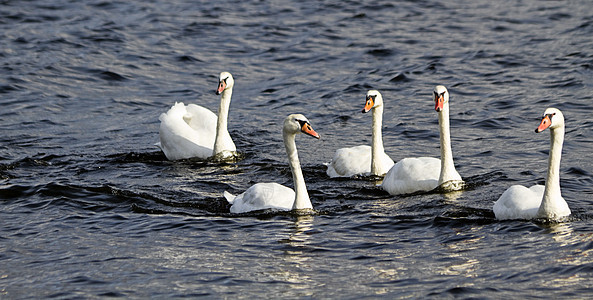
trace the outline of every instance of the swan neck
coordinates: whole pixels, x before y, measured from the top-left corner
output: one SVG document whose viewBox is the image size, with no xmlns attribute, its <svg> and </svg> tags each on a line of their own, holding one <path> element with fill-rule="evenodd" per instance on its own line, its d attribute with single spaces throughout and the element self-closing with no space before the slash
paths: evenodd
<svg viewBox="0 0 593 300">
<path fill-rule="evenodd" d="M 293 209 L 312 209 L 312 205 L 309 197 L 305 182 L 300 163 L 296 146 L 295 140 L 296 134 L 292 133 L 283 133 L 283 138 L 290 167 L 292 172 L 295 194 L 295 200 L 293 205 Z"/>
<path fill-rule="evenodd" d="M 545 183 L 544 195 L 540 207 L 540 214 L 545 213 L 545 210 L 549 207 L 554 207 L 553 202 L 561 198 L 560 179 L 560 165 L 564 136 L 564 127 L 551 129 L 550 138 L 551 136 L 551 143 L 548 161 L 548 166 L 547 175 Z"/>
<path fill-rule="evenodd" d="M 450 130 L 449 119 L 449 104 L 447 101 L 444 105 L 442 110 L 438 114 L 440 137 L 441 165 L 441 170 L 438 184 L 440 185 L 445 182 L 452 180 L 461 180 L 461 179 L 456 170 L 454 165 L 451 144 Z"/>
<path fill-rule="evenodd" d="M 223 151 L 229 149 L 225 149 L 224 143 L 225 139 L 231 138 L 228 132 L 228 113 L 230 105 L 232 93 L 232 89 L 227 89 L 222 92 L 219 106 L 218 111 L 217 124 L 215 141 L 213 151 L 213 156 Z"/>
<path fill-rule="evenodd" d="M 382 154 L 384 153 L 384 148 L 382 138 L 382 124 L 383 110 L 383 106 L 379 106 L 374 108 L 373 109 L 373 116 L 372 114 L 373 121 L 372 126 L 371 163 L 371 173 L 374 175 L 382 175 L 382 170 L 380 170 Z"/>
</svg>

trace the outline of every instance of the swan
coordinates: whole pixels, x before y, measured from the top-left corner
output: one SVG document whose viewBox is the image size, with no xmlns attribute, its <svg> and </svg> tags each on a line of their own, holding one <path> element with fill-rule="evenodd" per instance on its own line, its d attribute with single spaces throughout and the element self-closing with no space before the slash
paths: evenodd
<svg viewBox="0 0 593 300">
<path fill-rule="evenodd" d="M 218 112 L 218 117 L 210 110 L 201 106 L 193 104 L 185 105 L 181 102 L 176 102 L 167 113 L 162 113 L 159 118 L 161 122 L 159 133 L 160 141 L 157 145 L 169 160 L 176 160 L 196 157 L 204 159 L 214 156 L 218 158 L 229 158 L 236 155 L 236 147 L 227 129 L 228 115 L 234 81 L 232 75 L 227 72 L 221 72 L 216 94 L 221 96 Z"/>
<path fill-rule="evenodd" d="M 564 117 L 560 110 L 553 108 L 547 108 L 545 111 L 539 126 L 535 130 L 536 133 L 543 132 L 546 128 L 550 128 L 551 143 L 549 154 L 547 176 L 545 182 L 545 186 L 539 185 L 535 185 L 529 188 L 521 185 L 514 185 L 507 189 L 494 204 L 493 209 L 496 219 L 502 220 L 511 219 L 531 219 L 540 218 L 552 220 L 559 220 L 570 215 L 571 211 L 566 202 L 561 195 L 559 170 L 565 129 Z"/>
<path fill-rule="evenodd" d="M 394 161 L 384 152 L 381 129 L 382 125 L 383 107 L 383 99 L 381 94 L 376 90 L 369 90 L 366 95 L 366 101 L 362 112 L 367 113 L 372 109 L 372 116 L 373 120 L 372 127 L 372 146 L 362 145 L 346 148 L 341 148 L 336 151 L 332 160 L 328 165 L 326 173 L 331 177 L 351 177 L 355 175 L 370 175 L 382 176 L 394 165 Z"/>
<path fill-rule="evenodd" d="M 408 194 L 421 191 L 431 191 L 438 187 L 444 191 L 453 191 L 463 189 L 463 180 L 455 168 L 453 158 L 451 147 L 449 123 L 449 93 L 444 86 L 439 85 L 434 88 L 433 93 L 435 105 L 435 109 L 438 113 L 440 137 L 440 143 L 441 159 L 429 157 L 405 158 L 397 162 L 388 172 L 385 176 L 381 185 L 383 189 L 392 195 Z"/>
<path fill-rule="evenodd" d="M 276 183 L 258 183 L 250 187 L 242 194 L 235 196 L 226 191 L 224 192 L 224 196 L 231 205 L 230 210 L 231 213 L 243 213 L 256 210 L 269 209 L 289 210 L 298 209 L 312 209 L 312 205 L 307 191 L 299 160 L 295 142 L 295 138 L 298 133 L 304 133 L 318 139 L 321 137 L 314 130 L 305 116 L 301 114 L 291 114 L 284 120 L 283 129 L 283 139 L 291 170 L 296 194 L 293 189 L 287 187 Z"/>
</svg>

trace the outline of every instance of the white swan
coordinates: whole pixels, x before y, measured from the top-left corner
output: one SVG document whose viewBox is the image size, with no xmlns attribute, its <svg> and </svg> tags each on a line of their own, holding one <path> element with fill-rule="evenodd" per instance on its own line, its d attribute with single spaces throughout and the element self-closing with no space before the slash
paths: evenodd
<svg viewBox="0 0 593 300">
<path fill-rule="evenodd" d="M 319 139 L 320 137 L 313 129 L 306 117 L 300 114 L 291 114 L 284 120 L 283 131 L 283 138 L 285 147 L 293 177 L 294 185 L 296 192 L 292 189 L 276 183 L 258 183 L 250 187 L 242 194 L 235 196 L 225 191 L 224 196 L 231 205 L 230 213 L 242 213 L 252 211 L 272 208 L 282 210 L 305 209 L 312 209 L 312 205 L 309 198 L 300 164 L 296 147 L 295 140 L 296 134 L 300 133 L 304 133 Z"/>
<path fill-rule="evenodd" d="M 382 131 L 383 101 L 382 95 L 376 90 L 369 90 L 366 95 L 366 101 L 362 112 L 365 113 L 372 109 L 372 116 L 373 120 L 372 127 L 372 146 L 364 145 L 346 148 L 341 148 L 336 151 L 332 160 L 329 164 L 326 172 L 329 177 L 351 177 L 355 175 L 370 175 L 382 176 L 394 165 L 394 161 L 384 152 L 381 129 Z"/>
<path fill-rule="evenodd" d="M 449 94 L 446 88 L 442 84 L 435 87 L 433 92 L 435 104 L 435 109 L 438 113 L 440 140 L 441 159 L 429 157 L 409 158 L 405 158 L 397 162 L 389 171 L 385 176 L 381 186 L 384 190 L 393 195 L 407 194 L 422 191 L 429 191 L 438 187 L 446 191 L 460 190 L 463 186 L 463 180 L 456 170 L 454 165 L 451 147 L 449 121 Z"/>
<path fill-rule="evenodd" d="M 168 112 L 160 115 L 159 120 L 161 121 L 159 133 L 160 141 L 157 145 L 164 153 L 169 160 L 176 160 L 196 157 L 204 159 L 214 156 L 222 158 L 228 158 L 236 155 L 236 147 L 227 129 L 228 115 L 234 81 L 232 75 L 227 72 L 220 73 L 218 87 L 215 94 L 221 94 L 220 104 L 218 111 L 218 118 L 214 113 L 208 109 L 198 105 L 190 104 L 186 106 L 182 103 L 175 103 Z"/>
<path fill-rule="evenodd" d="M 560 162 L 565 130 L 564 117 L 560 110 L 553 108 L 549 108 L 545 110 L 541 123 L 535 131 L 538 133 L 550 127 L 551 144 L 549 153 L 547 177 L 546 176 L 545 186 L 539 185 L 535 185 L 529 188 L 519 185 L 514 185 L 507 189 L 494 204 L 493 209 L 496 218 L 500 220 L 511 219 L 526 219 L 543 218 L 551 220 L 558 220 L 571 214 L 570 208 L 561 195 L 560 182 Z"/>
</svg>

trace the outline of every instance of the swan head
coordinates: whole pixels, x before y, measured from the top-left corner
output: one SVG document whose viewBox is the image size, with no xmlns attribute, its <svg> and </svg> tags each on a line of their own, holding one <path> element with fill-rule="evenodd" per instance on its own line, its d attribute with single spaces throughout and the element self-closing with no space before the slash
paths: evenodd
<svg viewBox="0 0 593 300">
<path fill-rule="evenodd" d="M 383 101 L 382 96 L 379 91 L 375 90 L 369 90 L 366 95 L 366 100 L 365 105 L 362 111 L 363 113 L 367 113 L 368 112 L 372 109 L 383 105 Z"/>
<path fill-rule="evenodd" d="M 433 91 L 433 97 L 435 104 L 435 110 L 438 112 L 442 111 L 444 108 L 445 103 L 448 103 L 449 99 L 449 94 L 445 86 L 440 85 L 436 85 Z"/>
<path fill-rule="evenodd" d="M 221 72 L 219 76 L 219 81 L 218 86 L 216 92 L 217 95 L 221 94 L 224 91 L 228 89 L 232 89 L 234 85 L 234 80 L 232 76 L 229 72 Z"/>
<path fill-rule="evenodd" d="M 304 115 L 300 114 L 291 114 L 284 120 L 283 131 L 286 134 L 292 134 L 294 135 L 300 133 L 304 133 L 318 139 L 320 138 L 320 135 L 313 129 L 308 120 Z"/>
<path fill-rule="evenodd" d="M 564 127 L 564 118 L 562 112 L 558 109 L 550 107 L 546 109 L 543 115 L 539 126 L 535 130 L 536 133 L 542 132 L 547 128 L 553 130 L 560 127 Z"/>
</svg>

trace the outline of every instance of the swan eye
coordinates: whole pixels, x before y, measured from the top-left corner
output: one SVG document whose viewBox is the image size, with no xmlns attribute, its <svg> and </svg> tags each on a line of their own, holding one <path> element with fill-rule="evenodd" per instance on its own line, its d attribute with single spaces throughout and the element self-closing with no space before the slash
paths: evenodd
<svg viewBox="0 0 593 300">
<path fill-rule="evenodd" d="M 311 126 L 309 122 L 305 120 L 297 120 L 299 119 L 295 120 L 298 122 L 301 128 L 311 128 Z"/>
<path fill-rule="evenodd" d="M 555 115 L 553 114 L 545 114 L 542 119 L 542 124 L 547 125 L 547 124 L 552 122 L 552 117 Z"/>
<path fill-rule="evenodd" d="M 441 97 L 444 97 L 444 94 L 447 92 L 445 91 L 441 93 L 437 93 L 436 91 L 433 91 L 434 96 L 435 100 Z"/>
<path fill-rule="evenodd" d="M 303 128 L 304 126 L 309 124 L 308 122 L 303 120 L 296 119 L 294 120 L 298 122 L 300 127 Z"/>
</svg>

